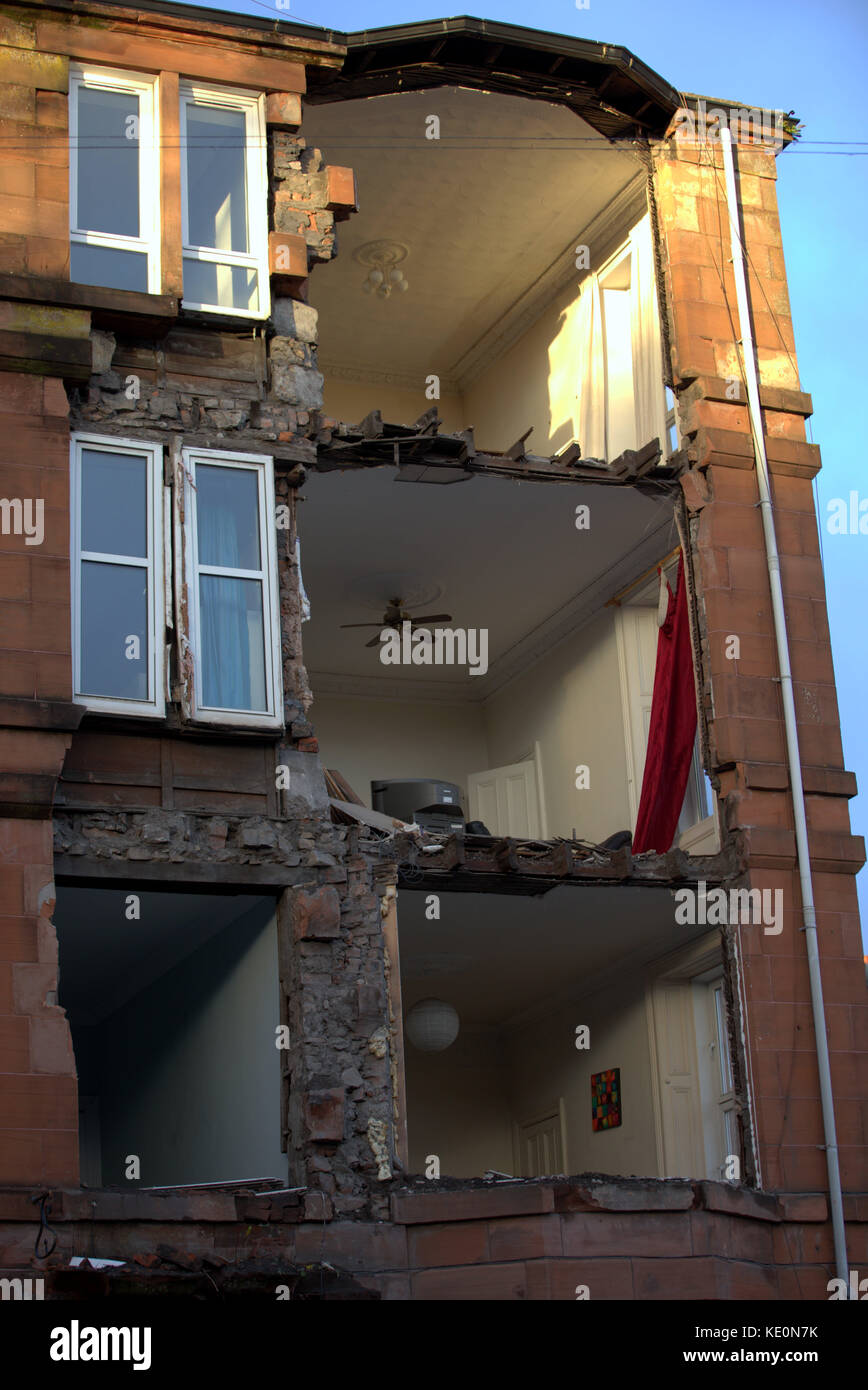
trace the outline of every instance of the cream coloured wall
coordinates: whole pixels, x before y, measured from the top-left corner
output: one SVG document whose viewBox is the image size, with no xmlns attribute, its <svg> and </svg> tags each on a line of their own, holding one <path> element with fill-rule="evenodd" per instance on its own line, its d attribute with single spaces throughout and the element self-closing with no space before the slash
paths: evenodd
<svg viewBox="0 0 868 1390">
<path fill-rule="evenodd" d="M 322 766 L 339 770 L 365 804 L 371 806 L 371 780 L 405 777 L 437 778 L 457 783 L 465 794 L 467 773 L 488 766 L 481 706 L 470 703 L 455 705 L 416 701 L 405 702 L 317 695 L 310 715 L 320 744 Z"/>
<path fill-rule="evenodd" d="M 503 1046 L 510 1068 L 509 1106 L 518 1124 L 538 1115 L 547 1106 L 564 1097 L 566 1117 L 567 1165 L 569 1173 L 598 1172 L 620 1175 L 657 1176 L 658 1169 L 651 1084 L 648 1029 L 643 978 L 638 973 L 625 972 L 618 980 L 548 1017 L 511 1033 Z M 623 1103 L 623 1124 L 614 1130 L 592 1131 L 590 1075 L 614 1067 L 620 1067 Z M 591 1049 L 580 1051 L 575 1048 L 575 1031 L 578 1024 L 589 1025 Z"/>
<path fill-rule="evenodd" d="M 434 701 L 388 701 L 358 697 L 316 696 L 311 717 L 319 740 L 322 765 L 339 770 L 360 797 L 369 806 L 371 780 L 394 777 L 435 777 L 460 785 L 465 813 L 467 775 L 521 761 L 540 745 L 548 836 L 570 836 L 574 828 L 578 837 L 598 842 L 631 825 L 627 792 L 627 768 L 614 616 L 606 609 L 597 618 L 484 703 L 440 704 Z M 577 791 L 575 767 L 589 766 L 590 788 Z"/>
<path fill-rule="evenodd" d="M 438 1155 L 443 1176 L 476 1177 L 491 1169 L 512 1174 L 518 1172 L 513 1143 L 513 1125 L 528 1122 L 564 1100 L 566 1124 L 566 1166 L 568 1173 L 601 1172 L 617 1175 L 658 1176 L 658 1167 L 651 1084 L 648 1029 L 643 978 L 637 973 L 627 973 L 611 984 L 548 1017 L 500 1034 L 477 1031 L 463 1032 L 448 1051 L 427 1055 L 406 1044 L 406 1063 L 410 1172 L 423 1173 L 428 1155 Z M 590 1075 L 613 1067 L 620 1067 L 623 1101 L 623 1124 L 614 1130 L 592 1131 Z M 587 1052 L 575 1049 L 575 1028 L 580 1022 L 589 1025 L 591 1046 Z"/>
<path fill-rule="evenodd" d="M 358 423 L 373 409 L 379 410 L 385 422 L 410 425 L 435 404 L 446 430 L 455 433 L 465 428 L 464 403 L 459 393 L 444 393 L 438 401 L 426 399 L 425 382 L 421 379 L 418 390 L 373 382 L 352 382 L 330 377 L 326 366 L 324 372 L 324 414 L 351 424 Z"/>
<path fill-rule="evenodd" d="M 576 435 L 578 376 L 576 361 L 576 321 L 578 297 L 578 274 L 575 284 L 567 285 L 516 343 L 487 367 L 463 394 L 467 425 L 473 427 L 478 449 L 505 450 L 532 425 L 534 431 L 526 446 L 530 452 L 545 455 L 555 453 Z"/>
<path fill-rule="evenodd" d="M 490 767 L 499 767 L 524 759 L 538 740 L 540 746 L 549 836 L 570 836 L 574 828 L 578 837 L 598 842 L 630 825 L 627 791 L 627 763 L 613 610 L 608 609 L 486 702 L 484 721 Z M 576 790 L 575 767 L 587 764 L 591 776 L 588 790 Z"/>
<path fill-rule="evenodd" d="M 410 1172 L 424 1174 L 427 1156 L 438 1155 L 442 1176 L 465 1177 L 480 1176 L 489 1169 L 512 1173 L 511 1116 L 508 1099 L 509 1078 L 496 1035 L 479 1031 L 462 1031 L 454 1044 L 443 1053 L 424 1054 L 407 1042 L 405 1049 L 407 1087 Z"/>
<path fill-rule="evenodd" d="M 280 1055 L 273 1043 L 279 1010 L 276 920 L 270 907 L 258 906 L 245 914 L 133 998 L 91 1033 L 101 1059 L 100 1116 L 102 1135 L 102 1182 L 125 1185 L 125 1155 L 139 1154 L 143 1185 L 169 1185 L 232 1180 L 253 1176 L 287 1177 L 287 1159 L 280 1146 Z"/>
</svg>

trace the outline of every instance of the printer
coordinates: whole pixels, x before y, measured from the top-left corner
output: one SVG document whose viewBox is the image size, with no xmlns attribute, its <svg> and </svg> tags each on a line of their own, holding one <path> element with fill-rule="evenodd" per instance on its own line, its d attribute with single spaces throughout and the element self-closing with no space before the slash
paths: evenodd
<svg viewBox="0 0 868 1390">
<path fill-rule="evenodd" d="M 373 809 L 408 822 L 415 822 L 424 830 L 439 834 L 464 833 L 465 819 L 460 803 L 460 788 L 455 784 L 435 779 L 418 779 L 407 778 L 376 781 L 371 783 Z"/>
</svg>

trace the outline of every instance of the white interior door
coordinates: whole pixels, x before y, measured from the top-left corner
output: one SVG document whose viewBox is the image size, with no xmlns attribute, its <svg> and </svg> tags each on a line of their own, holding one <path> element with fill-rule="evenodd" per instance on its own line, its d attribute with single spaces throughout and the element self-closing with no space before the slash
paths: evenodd
<svg viewBox="0 0 868 1390">
<path fill-rule="evenodd" d="M 547 1113 L 518 1123 L 514 1126 L 514 1155 L 519 1175 L 523 1177 L 538 1177 L 558 1175 L 566 1172 L 564 1122 L 564 1105 L 562 1097 L 557 1106 Z"/>
<path fill-rule="evenodd" d="M 641 791 L 649 730 L 655 672 L 658 631 L 656 607 L 626 605 L 617 612 L 617 632 L 624 721 L 627 736 L 626 745 L 631 826 L 635 827 Z"/>
<path fill-rule="evenodd" d="M 468 820 L 481 820 L 491 834 L 523 839 L 539 839 L 542 835 L 536 765 L 534 759 L 467 775 Z"/>
<path fill-rule="evenodd" d="M 652 1033 L 652 1056 L 656 1062 L 663 1172 L 660 1177 L 700 1177 L 707 1171 L 702 1126 L 701 1098 L 694 1026 L 693 999 L 689 981 L 659 980 L 653 984 L 651 991 Z"/>
</svg>

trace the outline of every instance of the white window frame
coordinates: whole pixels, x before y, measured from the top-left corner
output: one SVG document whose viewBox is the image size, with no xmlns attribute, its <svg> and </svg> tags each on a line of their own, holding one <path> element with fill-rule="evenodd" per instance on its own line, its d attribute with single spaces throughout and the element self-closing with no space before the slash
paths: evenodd
<svg viewBox="0 0 868 1390">
<path fill-rule="evenodd" d="M 266 154 L 265 97 L 237 89 L 207 86 L 183 81 L 180 86 L 181 197 L 182 209 L 182 257 L 257 270 L 259 306 L 254 310 L 196 302 L 183 297 L 182 304 L 184 308 L 258 320 L 267 319 L 270 313 L 270 294 L 268 240 L 268 188 Z M 249 252 L 243 253 L 193 245 L 190 240 L 187 177 L 187 105 L 196 101 L 242 111 L 245 116 L 246 150 L 246 187 Z"/>
<path fill-rule="evenodd" d="M 271 456 L 190 447 L 182 450 L 185 496 L 185 573 L 190 644 L 193 656 L 193 673 L 191 711 L 194 720 L 215 724 L 272 729 L 283 728 L 282 654 L 280 629 L 279 586 L 276 545 L 273 460 Z M 202 686 L 202 662 L 199 578 L 201 572 L 248 579 L 255 578 L 262 582 L 266 711 L 233 710 L 204 706 L 199 699 Z M 260 551 L 260 571 L 232 570 L 210 565 L 200 566 L 198 555 L 198 523 L 196 502 L 195 467 L 199 463 L 256 471 L 258 476 Z"/>
<path fill-rule="evenodd" d="M 158 77 L 113 69 L 71 64 L 69 84 L 69 207 L 71 243 L 98 246 L 147 254 L 147 293 L 157 294 L 161 291 L 160 249 L 161 245 Z M 82 86 L 138 95 L 139 101 L 139 184 L 140 236 L 132 237 L 91 231 L 78 226 L 77 176 L 78 168 L 78 94 Z"/>
<path fill-rule="evenodd" d="M 73 699 L 90 710 L 139 716 L 163 717 L 165 713 L 165 678 L 163 531 L 163 447 L 154 442 L 87 433 L 74 433 L 71 439 L 71 486 L 70 490 Z M 113 696 L 98 696 L 81 690 L 81 564 L 85 560 L 143 567 L 148 571 L 148 700 L 140 701 Z M 81 547 L 81 452 L 83 448 L 96 451 L 128 453 L 147 457 L 147 489 L 146 516 L 148 528 L 148 554 L 143 566 L 139 558 L 84 551 Z"/>
</svg>

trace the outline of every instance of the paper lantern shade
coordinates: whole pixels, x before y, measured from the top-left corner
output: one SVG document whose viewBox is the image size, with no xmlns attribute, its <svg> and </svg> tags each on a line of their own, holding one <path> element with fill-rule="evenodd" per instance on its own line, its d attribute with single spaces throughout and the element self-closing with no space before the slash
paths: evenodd
<svg viewBox="0 0 868 1390">
<path fill-rule="evenodd" d="M 460 1020 L 457 1012 L 449 1003 L 429 997 L 419 1002 L 408 1012 L 405 1022 L 405 1034 L 417 1049 L 427 1052 L 439 1052 L 447 1049 L 457 1038 L 460 1026 Z"/>
</svg>

